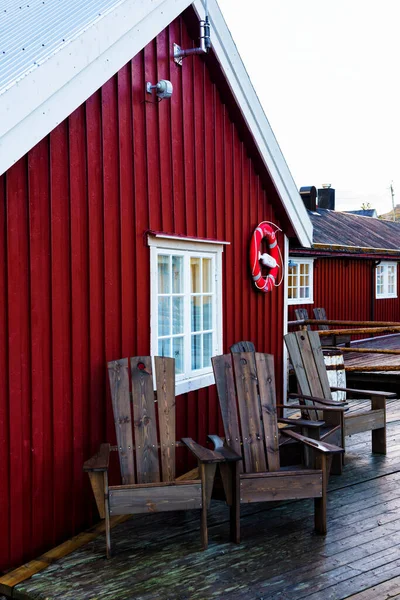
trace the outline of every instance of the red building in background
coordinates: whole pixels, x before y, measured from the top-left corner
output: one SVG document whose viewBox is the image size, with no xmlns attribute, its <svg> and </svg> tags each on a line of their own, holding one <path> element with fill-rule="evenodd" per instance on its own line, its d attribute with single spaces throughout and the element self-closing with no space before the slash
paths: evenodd
<svg viewBox="0 0 400 600">
<path fill-rule="evenodd" d="M 316 190 L 312 193 L 311 188 L 302 188 L 302 193 L 313 227 L 313 243 L 311 248 L 299 248 L 295 241 L 291 244 L 288 274 L 288 286 L 289 320 L 296 320 L 294 309 L 299 308 L 307 308 L 310 318 L 314 318 L 312 308 L 317 307 L 325 307 L 328 319 L 392 321 L 400 321 L 400 305 L 398 267 L 400 256 L 400 223 L 335 210 L 335 191 L 331 188 L 318 190 L 318 204 L 316 204 Z"/>
<path fill-rule="evenodd" d="M 274 353 L 281 394 L 283 383 L 283 337 L 286 319 L 284 286 L 266 295 L 256 291 L 249 276 L 248 247 L 251 234 L 261 220 L 271 221 L 283 231 L 277 235 L 282 255 L 287 262 L 288 237 L 307 247 L 311 242 L 311 223 L 216 3 L 209 1 L 212 47 L 209 53 L 188 56 L 180 66 L 173 59 L 174 43 L 188 50 L 199 46 L 199 20 L 205 16 L 202 1 L 175 0 L 86 2 L 84 7 L 75 1 L 9 10 L 0 16 L 9 34 L 0 65 L 0 107 L 3 118 L 0 133 L 0 303 L 0 571 L 21 563 L 86 527 L 93 517 L 93 499 L 81 466 L 103 441 L 115 439 L 106 374 L 106 362 L 123 356 L 164 352 L 177 358 L 177 392 L 178 436 L 191 436 L 203 442 L 207 433 L 221 430 L 209 358 L 240 339 L 251 339 L 260 350 Z M 171 98 L 163 99 L 145 90 L 147 82 L 154 84 L 167 79 L 174 86 Z"/>
</svg>

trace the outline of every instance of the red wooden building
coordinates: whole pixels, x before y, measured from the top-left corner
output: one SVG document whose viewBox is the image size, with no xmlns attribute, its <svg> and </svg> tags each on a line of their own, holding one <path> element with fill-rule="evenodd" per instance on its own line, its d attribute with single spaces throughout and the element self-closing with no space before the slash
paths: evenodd
<svg viewBox="0 0 400 600">
<path fill-rule="evenodd" d="M 331 188 L 319 190 L 317 206 L 309 188 L 302 188 L 305 201 L 313 227 L 313 243 L 311 248 L 300 248 L 296 242 L 291 243 L 288 276 L 288 286 L 289 320 L 295 320 L 294 309 L 299 308 L 307 308 L 310 318 L 314 318 L 312 308 L 317 307 L 324 307 L 329 319 L 392 321 L 400 321 L 400 284 L 398 276 L 398 262 L 400 258 L 400 223 L 335 210 L 335 191 Z"/>
<path fill-rule="evenodd" d="M 286 321 L 284 285 L 265 295 L 253 289 L 248 266 L 248 245 L 252 231 L 262 219 L 273 222 L 283 231 L 277 235 L 283 258 L 287 260 L 288 237 L 308 247 L 311 242 L 311 223 L 216 2 L 210 0 L 211 51 L 186 57 L 179 65 L 173 60 L 174 43 L 187 50 L 199 47 L 199 20 L 205 18 L 202 0 L 125 0 L 69 1 L 10 5 L 0 18 L 6 35 L 0 62 L 0 271 L 0 571 L 19 564 L 86 527 L 95 516 L 91 492 L 81 466 L 102 442 L 114 438 L 105 362 L 122 356 L 163 352 L 177 357 L 178 436 L 189 435 L 203 442 L 207 433 L 220 429 L 209 356 L 225 351 L 238 339 L 252 339 L 260 350 L 275 353 L 278 382 L 283 382 L 283 336 Z M 145 85 L 163 80 L 172 82 L 173 96 L 162 100 Z"/>
</svg>

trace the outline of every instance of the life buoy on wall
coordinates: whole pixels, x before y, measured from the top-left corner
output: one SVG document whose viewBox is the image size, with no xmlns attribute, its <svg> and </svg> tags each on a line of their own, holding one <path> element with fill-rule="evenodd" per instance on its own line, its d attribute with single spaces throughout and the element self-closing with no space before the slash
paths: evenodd
<svg viewBox="0 0 400 600">
<path fill-rule="evenodd" d="M 261 222 L 254 231 L 250 245 L 250 266 L 253 280 L 258 290 L 264 292 L 271 291 L 275 285 L 276 280 L 278 273 L 279 248 L 277 242 L 275 232 L 271 226 L 265 222 Z M 260 250 L 262 238 L 267 238 L 269 249 L 269 254 L 261 254 Z M 270 266 L 270 271 L 266 277 L 262 276 L 260 261 L 266 266 Z"/>
</svg>

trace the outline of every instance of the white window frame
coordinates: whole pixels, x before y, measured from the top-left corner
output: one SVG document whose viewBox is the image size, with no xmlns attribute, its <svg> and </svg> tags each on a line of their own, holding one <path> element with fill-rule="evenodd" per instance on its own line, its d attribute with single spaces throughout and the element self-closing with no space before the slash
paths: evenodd
<svg viewBox="0 0 400 600">
<path fill-rule="evenodd" d="M 151 313 L 150 317 L 151 337 L 151 356 L 158 355 L 158 254 L 180 255 L 184 257 L 184 263 L 188 269 L 189 256 L 211 258 L 214 275 L 212 279 L 212 290 L 214 294 L 212 325 L 214 333 L 213 338 L 212 355 L 222 354 L 223 346 L 223 325 L 222 316 L 223 312 L 222 295 L 222 255 L 224 247 L 227 243 L 213 240 L 197 240 L 193 238 L 185 238 L 164 234 L 148 235 L 148 243 L 150 250 Z M 211 365 L 200 370 L 192 371 L 191 366 L 191 344 L 184 345 L 184 373 L 176 375 L 175 389 L 176 395 L 178 395 L 209 386 L 215 383 Z M 184 335 L 186 339 L 191 336 L 191 329 L 190 306 L 187 302 L 184 311 Z M 184 283 L 184 296 L 190 295 L 190 278 L 185 278 Z"/>
<path fill-rule="evenodd" d="M 398 298 L 397 291 L 397 262 L 391 261 L 382 261 L 375 269 L 375 299 Z M 388 275 L 389 267 L 394 267 L 394 293 L 388 292 Z M 378 294 L 378 269 L 383 269 L 382 273 L 383 277 L 383 292 Z"/>
<path fill-rule="evenodd" d="M 289 256 L 289 262 L 291 260 L 299 265 L 302 264 L 306 264 L 310 265 L 309 275 L 310 281 L 309 285 L 310 289 L 310 298 L 289 298 L 289 266 L 287 272 L 287 301 L 289 305 L 294 305 L 313 304 L 314 302 L 313 296 L 314 288 L 313 278 L 314 270 L 314 258 L 308 258 L 300 257 L 296 256 L 292 257 Z"/>
</svg>

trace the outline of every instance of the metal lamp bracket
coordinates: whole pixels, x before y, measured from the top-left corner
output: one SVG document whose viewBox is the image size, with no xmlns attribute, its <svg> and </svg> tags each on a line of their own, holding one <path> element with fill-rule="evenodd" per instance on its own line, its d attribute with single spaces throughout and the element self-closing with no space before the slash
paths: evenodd
<svg viewBox="0 0 400 600">
<path fill-rule="evenodd" d="M 182 66 L 183 62 L 183 57 L 184 56 L 180 55 L 182 49 L 181 48 L 178 44 L 174 43 L 173 45 L 174 55 L 174 62 L 179 65 Z"/>
</svg>

